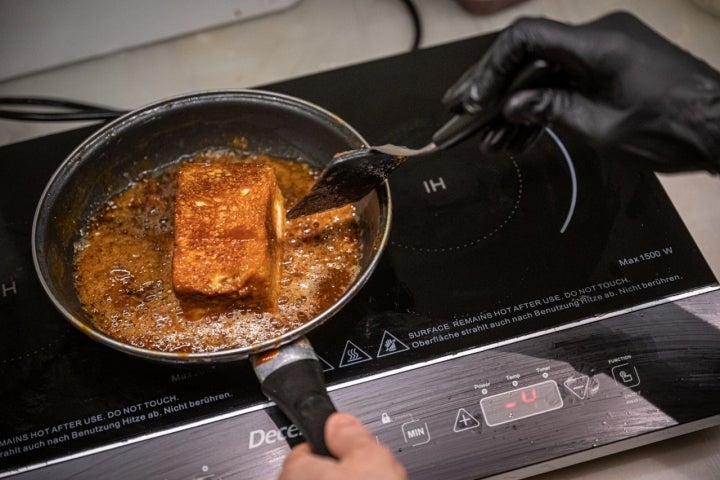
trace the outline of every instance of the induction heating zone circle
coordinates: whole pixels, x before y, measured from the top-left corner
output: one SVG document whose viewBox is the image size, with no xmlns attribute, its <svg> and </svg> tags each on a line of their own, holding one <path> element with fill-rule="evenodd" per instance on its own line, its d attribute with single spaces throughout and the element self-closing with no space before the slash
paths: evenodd
<svg viewBox="0 0 720 480">
<path fill-rule="evenodd" d="M 501 155 L 487 156 L 482 154 L 472 142 L 467 142 L 450 151 L 404 164 L 401 172 L 393 177 L 391 184 L 394 207 L 394 216 L 391 244 L 398 248 L 425 253 L 446 253 L 473 247 L 502 235 L 513 235 L 506 232 L 507 226 L 521 216 L 523 221 L 528 221 L 522 214 L 523 205 L 534 202 L 568 205 L 562 213 L 554 210 L 544 218 L 533 218 L 529 221 L 556 223 L 559 234 L 564 233 L 572 221 L 576 206 L 578 191 L 574 163 L 568 150 L 557 134 L 547 127 L 545 133 L 537 142 L 540 146 L 518 156 Z M 553 181 L 553 185 L 547 185 L 545 180 L 524 172 L 544 165 L 556 167 L 559 162 L 563 164 L 566 174 Z"/>
</svg>

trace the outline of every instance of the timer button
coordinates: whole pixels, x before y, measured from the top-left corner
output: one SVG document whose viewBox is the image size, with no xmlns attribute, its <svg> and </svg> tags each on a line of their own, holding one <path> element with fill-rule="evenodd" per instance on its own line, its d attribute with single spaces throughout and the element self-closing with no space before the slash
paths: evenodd
<svg viewBox="0 0 720 480">
<path fill-rule="evenodd" d="M 586 375 L 575 375 L 566 379 L 563 383 L 564 386 L 568 391 L 581 400 L 583 400 L 587 397 L 589 382 L 590 378 Z"/>
</svg>

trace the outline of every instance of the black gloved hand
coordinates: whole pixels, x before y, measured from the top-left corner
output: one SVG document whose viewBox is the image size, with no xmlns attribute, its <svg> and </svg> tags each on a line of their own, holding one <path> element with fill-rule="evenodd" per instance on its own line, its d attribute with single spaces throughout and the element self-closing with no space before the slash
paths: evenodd
<svg viewBox="0 0 720 480">
<path fill-rule="evenodd" d="M 545 124 L 560 124 L 579 132 L 590 143 L 613 158 L 643 162 L 658 171 L 676 171 L 703 168 L 715 172 L 720 171 L 720 73 L 662 37 L 630 14 L 614 13 L 585 25 L 571 26 L 544 19 L 520 19 L 501 34 L 486 55 L 463 76 L 446 94 L 443 101 L 453 112 L 478 112 L 489 102 L 501 97 L 514 77 L 533 60 L 542 59 L 560 70 L 551 86 L 520 90 L 509 96 L 503 107 L 503 115 L 481 133 L 481 147 L 486 151 L 523 148 Z"/>
</svg>

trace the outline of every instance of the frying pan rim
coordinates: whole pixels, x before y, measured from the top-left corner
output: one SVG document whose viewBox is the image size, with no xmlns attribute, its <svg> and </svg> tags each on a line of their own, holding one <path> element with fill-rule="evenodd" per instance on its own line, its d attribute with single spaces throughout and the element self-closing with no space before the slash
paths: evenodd
<svg viewBox="0 0 720 480">
<path fill-rule="evenodd" d="M 39 282 L 56 309 L 75 327 L 92 339 L 122 352 L 136 356 L 166 363 L 213 363 L 240 360 L 261 352 L 274 349 L 299 339 L 334 316 L 352 299 L 368 280 L 377 265 L 388 242 L 392 217 L 392 207 L 389 184 L 386 180 L 375 190 L 380 208 L 381 219 L 379 223 L 380 237 L 372 246 L 372 257 L 365 268 L 336 302 L 311 320 L 276 337 L 255 344 L 224 350 L 208 352 L 171 352 L 138 347 L 113 338 L 78 318 L 66 308 L 53 292 L 44 274 L 38 250 L 38 224 L 44 211 L 53 204 L 50 194 L 57 181 L 83 152 L 103 141 L 114 132 L 137 123 L 142 119 L 151 117 L 153 111 L 208 99 L 218 99 L 222 97 L 243 98 L 267 101 L 279 101 L 283 104 L 303 109 L 339 125 L 346 129 L 363 145 L 368 146 L 367 141 L 350 125 L 337 115 L 309 101 L 289 95 L 260 89 L 244 88 L 240 89 L 212 89 L 172 96 L 152 102 L 128 112 L 101 127 L 85 139 L 67 155 L 50 177 L 38 201 L 33 218 L 31 234 L 31 250 L 34 266 Z"/>
</svg>

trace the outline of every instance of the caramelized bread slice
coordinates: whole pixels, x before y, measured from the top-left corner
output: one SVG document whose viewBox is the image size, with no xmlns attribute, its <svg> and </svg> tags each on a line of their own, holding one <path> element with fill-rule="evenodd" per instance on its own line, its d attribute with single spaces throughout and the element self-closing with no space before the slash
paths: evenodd
<svg viewBox="0 0 720 480">
<path fill-rule="evenodd" d="M 275 308 L 282 257 L 282 241 L 285 212 L 283 199 L 272 168 L 260 162 L 247 163 L 224 164 L 186 163 L 179 168 L 175 210 L 173 265 L 173 287 L 177 295 L 197 301 L 205 299 L 215 305 L 226 302 L 235 305 L 240 302 L 250 307 Z"/>
</svg>

